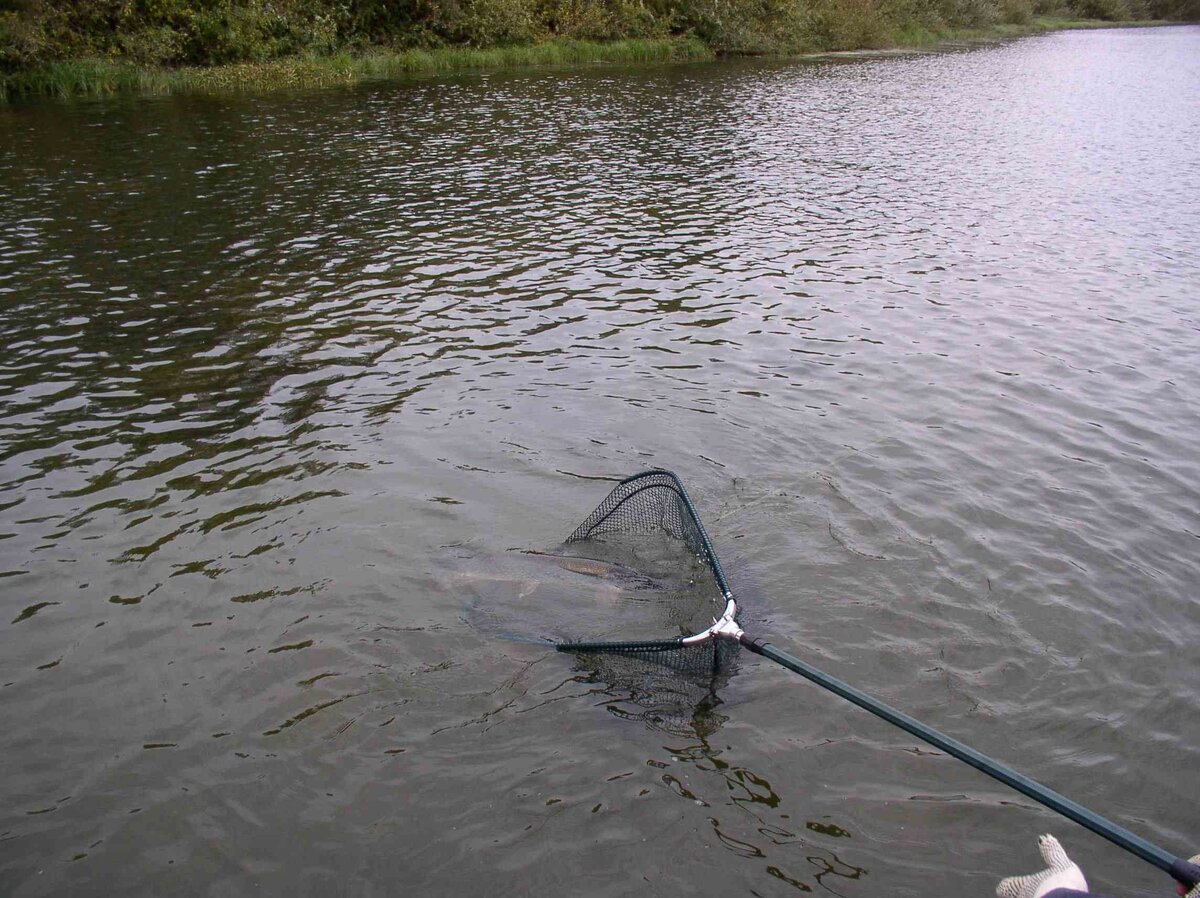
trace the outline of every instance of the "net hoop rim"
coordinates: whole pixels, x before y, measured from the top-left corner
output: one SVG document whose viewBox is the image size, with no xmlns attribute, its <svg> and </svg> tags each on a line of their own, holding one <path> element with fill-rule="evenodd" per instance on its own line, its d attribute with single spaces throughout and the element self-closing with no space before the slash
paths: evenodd
<svg viewBox="0 0 1200 898">
<path fill-rule="evenodd" d="M 667 641 L 654 641 L 640 644 L 644 651 L 653 644 L 653 650 L 666 650 L 670 647 L 682 647 L 702 645 L 718 637 L 738 641 L 743 633 L 736 620 L 738 607 L 718 557 L 691 498 L 681 479 L 673 471 L 663 468 L 650 468 L 621 479 L 612 489 L 610 493 L 629 483 L 648 477 L 664 476 L 670 480 L 670 487 L 683 502 L 698 532 L 704 555 L 726 602 L 724 610 L 720 616 L 714 618 L 711 626 L 694 634 Z M 582 524 L 564 542 L 569 543 L 586 539 L 589 532 L 613 514 L 627 501 L 645 489 L 661 487 L 663 483 L 652 483 L 638 489 L 626 496 L 585 531 Z M 637 651 L 632 647 L 638 643 L 618 643 L 593 642 L 589 643 L 559 643 L 558 650 Z"/>
</svg>

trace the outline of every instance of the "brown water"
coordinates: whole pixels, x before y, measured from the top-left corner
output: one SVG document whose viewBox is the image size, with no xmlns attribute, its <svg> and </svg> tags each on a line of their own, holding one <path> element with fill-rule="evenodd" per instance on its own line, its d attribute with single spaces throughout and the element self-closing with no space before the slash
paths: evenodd
<svg viewBox="0 0 1200 898">
<path fill-rule="evenodd" d="M 554 546 L 625 475 L 656 463 L 680 472 L 765 636 L 1182 855 L 1200 850 L 1200 616 L 1195 579 L 1200 553 L 1200 27 L 1059 34 L 969 52 L 809 64 L 770 62 L 492 74 L 263 97 L 141 99 L 0 109 L 0 891 L 7 895 L 488 894 L 990 895 L 998 877 L 1034 868 L 1036 834 L 1056 832 L 1098 888 L 1170 895 L 1167 877 L 905 735 L 752 656 L 713 695 L 678 696 L 471 625 L 471 595 L 446 576 L 445 546 L 482 553 Z"/>
</svg>

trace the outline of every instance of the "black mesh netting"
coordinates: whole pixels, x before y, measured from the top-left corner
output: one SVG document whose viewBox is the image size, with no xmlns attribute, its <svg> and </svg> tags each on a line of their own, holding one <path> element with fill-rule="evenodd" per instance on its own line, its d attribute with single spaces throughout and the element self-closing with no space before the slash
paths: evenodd
<svg viewBox="0 0 1200 898">
<path fill-rule="evenodd" d="M 601 632 L 582 632 L 570 639 L 556 641 L 562 651 L 613 654 L 643 658 L 678 669 L 701 672 L 723 670 L 738 648 L 734 640 L 710 638 L 695 644 L 684 644 L 683 639 L 704 632 L 723 614 L 732 595 L 720 563 L 685 488 L 674 473 L 654 469 L 623 480 L 566 540 L 565 549 L 573 554 L 624 565 L 645 575 L 657 587 L 638 590 L 631 600 L 610 609 L 611 617 Z"/>
</svg>

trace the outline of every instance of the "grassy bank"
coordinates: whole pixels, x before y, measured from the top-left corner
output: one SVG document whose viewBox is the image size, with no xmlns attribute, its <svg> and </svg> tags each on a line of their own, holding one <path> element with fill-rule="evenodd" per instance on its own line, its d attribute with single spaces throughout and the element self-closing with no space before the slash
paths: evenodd
<svg viewBox="0 0 1200 898">
<path fill-rule="evenodd" d="M 806 27 L 787 41 L 776 39 L 743 40 L 740 47 L 723 47 L 690 34 L 686 36 L 602 41 L 560 39 L 522 45 L 482 48 L 447 46 L 424 49 L 388 49 L 370 46 L 360 50 L 208 65 L 172 66 L 142 63 L 129 59 L 67 59 L 36 64 L 0 74 L 0 103 L 31 97 L 63 98 L 128 94 L 211 93 L 235 90 L 265 90 L 294 87 L 322 87 L 388 77 L 468 70 L 611 63 L 639 63 L 705 60 L 720 55 L 783 55 L 804 56 L 930 47 L 955 42 L 999 40 L 1052 30 L 1156 24 L 1152 22 L 1121 22 L 1060 16 L 1016 16 L 1018 20 L 955 28 L 934 17 L 914 17 L 905 21 L 864 14 L 862 7 L 855 16 L 809 20 Z"/>
<path fill-rule="evenodd" d="M 129 93 L 156 94 L 222 92 L 232 90 L 267 90 L 281 88 L 329 86 L 409 74 L 432 74 L 464 70 L 616 63 L 645 63 L 712 59 L 713 51 L 698 39 L 627 40 L 606 43 L 562 40 L 533 45 L 478 49 L 458 47 L 393 51 L 371 50 L 356 55 L 345 52 L 323 57 L 312 56 L 202 67 L 192 66 L 173 68 L 140 65 L 132 62 L 89 59 L 56 62 L 0 77 L 0 101 L 39 96 L 64 98 Z"/>
</svg>

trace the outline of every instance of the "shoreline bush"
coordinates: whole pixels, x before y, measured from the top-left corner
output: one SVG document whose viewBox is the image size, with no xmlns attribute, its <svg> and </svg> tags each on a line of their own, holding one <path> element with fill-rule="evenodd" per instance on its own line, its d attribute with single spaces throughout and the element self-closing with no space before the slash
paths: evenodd
<svg viewBox="0 0 1200 898">
<path fill-rule="evenodd" d="M 462 46 L 478 49 L 536 43 L 552 40 L 608 41 L 696 36 L 718 53 L 810 50 L 825 40 L 871 42 L 883 38 L 878 30 L 916 25 L 928 28 L 976 28 L 1025 18 L 1025 12 L 1104 20 L 1200 20 L 1200 0 L 0 0 L 0 71 L 10 72 L 66 60 L 92 58 L 170 67 L 219 65 L 308 55 L 323 56 L 345 51 L 427 49 Z"/>
<path fill-rule="evenodd" d="M 502 51 L 517 60 L 504 65 L 532 65 L 559 58 L 564 62 L 624 61 L 632 54 L 654 59 L 697 58 L 714 55 L 795 54 L 927 44 L 957 32 L 1012 26 L 1035 28 L 1035 16 L 1060 16 L 1120 22 L 1151 19 L 1200 20 L 1200 0 L 0 0 L 0 97 L 201 89 L 225 82 L 251 84 L 255 73 L 267 83 L 329 83 L 390 71 L 431 71 L 488 65 L 487 56 Z"/>
</svg>

